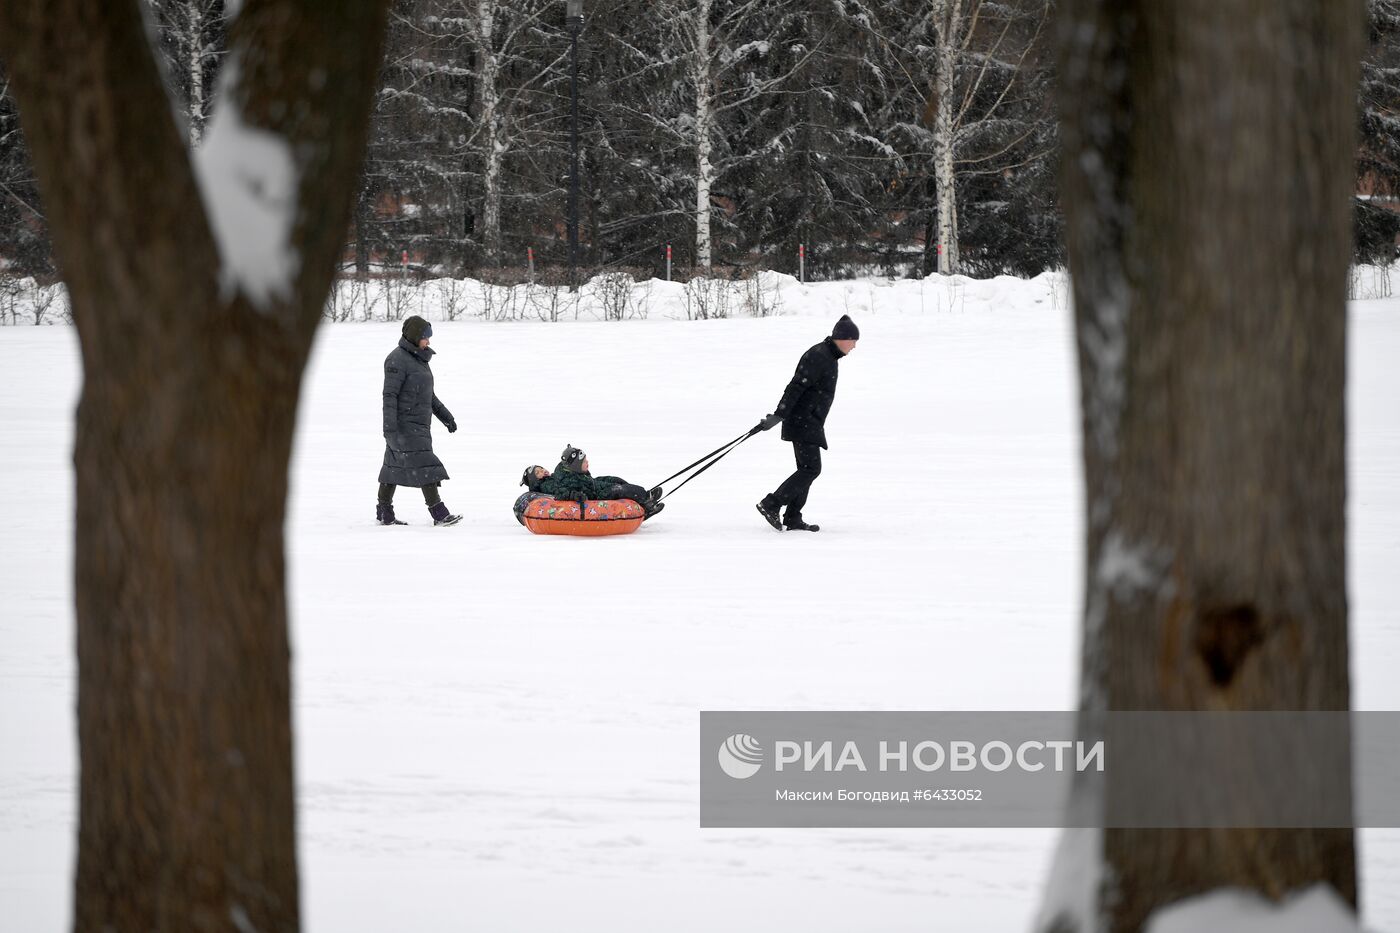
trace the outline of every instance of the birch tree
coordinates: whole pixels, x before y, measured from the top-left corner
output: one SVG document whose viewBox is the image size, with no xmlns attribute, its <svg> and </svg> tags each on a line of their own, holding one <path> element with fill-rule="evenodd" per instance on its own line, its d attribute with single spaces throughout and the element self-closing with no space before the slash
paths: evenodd
<svg viewBox="0 0 1400 933">
<path fill-rule="evenodd" d="M 145 0 L 157 35 L 157 47 L 163 56 L 168 86 L 181 104 L 191 148 L 201 143 L 211 101 L 210 93 L 222 53 L 225 9 L 224 0 Z"/>
<path fill-rule="evenodd" d="M 933 118 L 934 172 L 938 222 L 938 270 L 940 274 L 955 274 L 958 270 L 956 203 L 956 179 L 954 171 L 955 129 L 954 80 L 959 53 L 963 51 L 975 32 L 971 25 L 974 19 L 966 7 L 975 0 L 934 0 L 931 15 L 935 39 L 934 48 L 934 83 L 929 103 Z"/>
<path fill-rule="evenodd" d="M 188 91 L 187 106 L 189 140 L 192 147 L 198 146 L 202 141 L 209 103 L 208 83 L 205 77 L 212 61 L 219 52 L 215 37 L 221 37 L 224 0 L 184 0 L 184 20 L 178 33 L 183 48 L 181 57 L 186 69 Z"/>
<path fill-rule="evenodd" d="M 500 62 L 496 48 L 496 28 L 499 3 L 495 0 L 477 0 L 475 30 L 477 50 L 479 102 L 479 119 L 483 168 L 483 252 L 488 263 L 498 264 L 500 259 L 501 167 L 506 146 L 506 135 L 503 131 L 499 82 Z"/>
<path fill-rule="evenodd" d="M 657 132 L 678 137 L 694 166 L 694 265 L 704 273 L 712 272 L 714 260 L 715 185 L 745 158 L 745 154 L 715 148 L 727 140 L 723 125 L 740 113 L 758 108 L 766 96 L 784 87 L 804 66 L 815 50 L 805 49 L 774 73 L 766 67 L 782 22 L 771 16 L 772 6 L 762 0 L 697 0 L 655 11 L 671 60 L 682 65 L 685 83 L 672 115 L 650 117 Z M 635 101 L 632 106 L 640 110 L 646 101 Z"/>
<path fill-rule="evenodd" d="M 1347 710 L 1349 706 L 1345 448 L 1346 306 L 1361 8 L 1354 0 L 1130 0 L 1064 0 L 1059 33 L 1064 189 L 1078 346 L 1086 502 L 1086 566 L 1080 713 L 1090 723 L 1107 710 Z M 1254 890 L 1271 899 L 1322 882 L 1355 908 L 1358 882 L 1351 829 L 1109 829 L 1069 833 L 1038 928 L 1059 933 L 1138 933 L 1160 907 L 1222 886 Z M 1296 781 L 1349 793 L 1350 761 L 1314 755 L 1295 773 L 1275 768 L 1255 792 L 1268 796 Z M 1087 814 L 1101 813 L 1115 775 L 1077 785 L 1073 802 Z"/>
<path fill-rule="evenodd" d="M 544 173 L 519 172 L 514 159 L 529 164 L 542 153 L 546 162 L 556 147 L 548 111 L 550 82 L 558 76 L 563 47 L 548 36 L 550 14 L 559 10 L 547 0 L 399 0 L 393 5 L 372 129 L 368 163 L 356 213 L 357 266 L 367 269 L 371 251 L 396 257 L 405 248 L 428 265 L 444 263 L 459 269 L 502 262 L 507 233 L 528 229 L 534 217 L 523 217 L 512 232 L 504 220 L 506 201 L 544 201 L 556 184 Z"/>
<path fill-rule="evenodd" d="M 1046 114 L 1037 115 L 1036 65 L 1041 55 L 1042 36 L 1053 5 L 1047 0 L 933 0 L 932 5 L 898 5 L 899 16 L 890 18 L 882 38 L 894 56 L 906 87 L 920 104 L 915 119 L 895 122 L 893 138 L 912 149 L 905 157 L 914 162 L 926 151 L 933 185 L 930 248 L 936 249 L 936 271 L 944 275 L 963 272 L 959 216 L 959 186 L 966 173 L 1009 172 L 1048 154 L 1042 146 L 1025 151 L 1026 142 L 1045 136 Z"/>
<path fill-rule="evenodd" d="M 83 381 L 74 452 L 76 507 L 74 561 L 78 658 L 79 820 L 73 928 L 78 931 L 297 930 L 299 914 L 283 529 L 289 456 L 303 369 L 342 244 L 360 159 L 384 20 L 383 5 L 312 0 L 247 0 L 232 25 L 219 98 L 196 161 L 172 111 L 136 0 L 14 0 L 0 5 L 0 49 L 13 82 L 82 348 Z"/>
<path fill-rule="evenodd" d="M 690 21 L 694 45 L 689 62 L 689 77 L 695 94 L 694 141 L 696 164 L 695 253 L 697 266 L 707 273 L 712 271 L 711 217 L 711 192 L 715 177 L 715 168 L 711 158 L 715 116 L 715 96 L 712 28 L 711 24 L 712 0 L 697 0 Z"/>
</svg>

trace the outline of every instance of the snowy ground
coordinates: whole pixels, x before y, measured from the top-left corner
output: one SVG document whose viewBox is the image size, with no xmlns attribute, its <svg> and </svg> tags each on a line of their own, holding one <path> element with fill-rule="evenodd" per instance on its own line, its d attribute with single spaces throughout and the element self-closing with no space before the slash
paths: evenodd
<svg viewBox="0 0 1400 933">
<path fill-rule="evenodd" d="M 695 322 L 435 325 L 437 390 L 463 428 L 436 441 L 451 474 L 444 499 L 468 519 L 455 529 L 433 529 L 412 490 L 399 493 L 406 529 L 371 526 L 379 437 L 380 362 L 398 336 L 393 324 L 323 326 L 312 356 L 295 457 L 290 536 L 302 860 L 307 928 L 320 931 L 846 929 L 1024 931 L 1033 916 L 1055 834 L 1047 831 L 699 831 L 696 742 L 699 709 L 1066 709 L 1073 704 L 1078 633 L 1080 502 L 1072 347 L 1067 309 L 1047 290 L 989 282 L 980 302 L 915 303 L 873 286 L 785 297 L 783 318 Z M 71 328 L 1 328 L 0 542 L 0 926 L 22 932 L 65 929 L 75 813 L 69 456 L 80 361 Z M 679 494 L 635 536 L 612 540 L 534 538 L 509 515 L 523 466 L 553 460 L 566 442 L 586 448 L 595 469 L 649 484 L 750 426 L 774 404 L 797 357 L 845 309 L 858 318 L 864 340 L 842 370 L 826 465 L 807 512 L 826 529 L 817 536 L 777 535 L 760 522 L 751 505 L 792 468 L 776 432 L 758 437 Z M 1354 305 L 1351 405 L 1351 585 L 1356 707 L 1400 709 L 1400 418 L 1400 301 Z M 1400 830 L 1362 833 L 1366 924 L 1400 932 Z"/>
</svg>

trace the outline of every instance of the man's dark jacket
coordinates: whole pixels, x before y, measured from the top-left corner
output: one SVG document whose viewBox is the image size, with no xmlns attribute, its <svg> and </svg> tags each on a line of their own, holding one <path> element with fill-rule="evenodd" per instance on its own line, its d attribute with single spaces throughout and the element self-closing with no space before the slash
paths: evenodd
<svg viewBox="0 0 1400 933">
<path fill-rule="evenodd" d="M 387 357 L 384 364 L 383 413 L 383 432 L 386 444 L 383 466 L 379 475 L 379 483 L 416 487 L 433 485 L 449 478 L 442 462 L 433 454 L 430 427 L 434 414 L 446 425 L 454 422 L 453 416 L 434 394 L 434 379 L 428 362 L 435 351 L 430 348 L 419 348 L 401 338 L 398 345 Z"/>
<path fill-rule="evenodd" d="M 843 354 L 830 337 L 804 353 L 774 413 L 783 418 L 782 438 L 786 441 L 818 445 L 825 449 L 827 445 L 824 424 L 834 399 L 838 375 L 838 361 Z"/>
</svg>

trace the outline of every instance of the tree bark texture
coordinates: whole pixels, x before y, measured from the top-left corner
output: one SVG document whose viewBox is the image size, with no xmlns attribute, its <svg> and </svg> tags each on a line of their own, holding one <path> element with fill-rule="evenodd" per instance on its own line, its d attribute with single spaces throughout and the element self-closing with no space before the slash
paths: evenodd
<svg viewBox="0 0 1400 933">
<path fill-rule="evenodd" d="M 1348 0 L 1063 0 L 1059 35 L 1064 193 L 1079 356 L 1087 517 L 1086 603 L 1081 705 L 1086 717 L 1107 710 L 1347 710 L 1349 695 L 1345 543 L 1345 305 L 1361 5 Z M 1093 895 L 1101 916 L 1084 930 L 1137 931 L 1159 906 L 1224 884 L 1251 888 L 1272 896 L 1326 881 L 1354 905 L 1358 894 L 1352 833 L 1330 830 L 1107 830 L 1103 837 L 1104 885 Z M 1316 761 L 1339 788 L 1351 786 L 1348 762 Z"/>
<path fill-rule="evenodd" d="M 344 237 L 361 157 L 384 20 L 384 3 L 248 0 L 229 34 L 241 81 L 219 105 L 240 107 L 243 122 L 288 140 L 300 180 L 292 239 L 301 267 L 287 294 L 269 307 L 254 308 L 241 293 L 220 290 L 220 260 L 185 144 L 160 81 L 136 0 L 16 0 L 0 5 L 0 48 L 14 83 L 82 347 L 84 382 L 77 416 L 75 580 L 79 685 L 80 819 L 74 921 L 76 931 L 297 930 L 299 923 L 283 533 L 287 468 L 302 372 Z"/>
</svg>

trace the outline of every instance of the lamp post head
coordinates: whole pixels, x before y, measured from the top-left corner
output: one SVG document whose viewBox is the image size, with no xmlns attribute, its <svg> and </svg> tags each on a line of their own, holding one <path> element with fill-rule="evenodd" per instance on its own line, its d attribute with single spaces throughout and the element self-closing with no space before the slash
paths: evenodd
<svg viewBox="0 0 1400 933">
<path fill-rule="evenodd" d="M 582 27 L 583 23 L 583 0 L 566 0 L 566 24 L 572 29 L 578 29 Z"/>
</svg>

